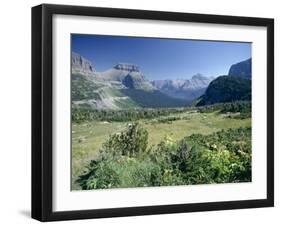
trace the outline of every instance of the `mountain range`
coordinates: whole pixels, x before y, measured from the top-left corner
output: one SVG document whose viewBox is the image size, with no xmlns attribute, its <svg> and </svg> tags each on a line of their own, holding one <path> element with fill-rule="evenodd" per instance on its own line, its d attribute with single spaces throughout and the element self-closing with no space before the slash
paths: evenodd
<svg viewBox="0 0 281 226">
<path fill-rule="evenodd" d="M 141 108 L 139 107 L 152 108 L 183 107 L 188 105 L 193 101 L 204 96 L 215 78 L 204 76 L 198 73 L 190 79 L 162 80 L 157 80 L 149 81 L 141 71 L 137 64 L 119 63 L 107 70 L 102 72 L 98 72 L 89 60 L 77 53 L 72 52 L 71 64 L 72 68 L 72 107 L 78 107 L 100 109 L 108 109 Z M 231 76 L 245 77 L 249 78 L 249 69 L 248 62 L 251 58 L 247 62 L 243 63 L 242 62 L 231 66 L 229 73 Z"/>
<path fill-rule="evenodd" d="M 155 80 L 150 83 L 155 87 L 155 88 L 168 95 L 175 98 L 185 99 L 186 100 L 191 101 L 199 97 L 203 94 L 210 83 L 214 78 L 212 77 L 207 77 L 202 75 L 198 73 L 198 74 L 194 75 L 190 80 L 179 79 L 175 80 Z"/>
<path fill-rule="evenodd" d="M 166 95 L 154 87 L 145 77 L 137 65 L 124 63 L 120 63 L 109 69 L 103 72 L 97 72 L 90 61 L 77 53 L 72 53 L 72 77 L 71 75 L 72 83 L 72 107 L 78 107 L 100 109 L 115 109 L 115 110 L 127 108 L 155 108 L 178 107 L 188 106 L 189 102 L 187 100 L 179 99 Z"/>
</svg>

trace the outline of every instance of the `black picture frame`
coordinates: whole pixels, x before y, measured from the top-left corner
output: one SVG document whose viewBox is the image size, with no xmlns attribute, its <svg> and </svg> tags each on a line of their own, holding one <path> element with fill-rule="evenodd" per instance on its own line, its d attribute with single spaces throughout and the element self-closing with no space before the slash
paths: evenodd
<svg viewBox="0 0 281 226">
<path fill-rule="evenodd" d="M 266 18 L 240 17 L 234 16 L 210 15 L 184 13 L 123 9 L 57 5 L 43 4 L 32 8 L 32 218 L 43 221 L 71 220 L 75 219 L 98 218 L 130 216 L 141 215 L 203 211 L 236 209 L 265 207 L 270 207 L 274 206 L 274 20 Z M 260 26 L 267 28 L 267 198 L 265 199 L 217 202 L 184 204 L 176 204 L 153 206 L 84 210 L 79 210 L 55 212 L 52 209 L 52 113 L 53 108 L 52 95 L 52 20 L 54 14 L 92 16 L 118 18 L 145 19 L 152 20 L 173 21 L 235 25 Z"/>
</svg>

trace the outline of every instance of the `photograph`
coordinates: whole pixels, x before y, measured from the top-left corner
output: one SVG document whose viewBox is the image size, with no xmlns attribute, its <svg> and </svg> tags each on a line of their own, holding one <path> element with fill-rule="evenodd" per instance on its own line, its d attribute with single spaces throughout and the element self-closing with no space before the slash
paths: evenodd
<svg viewBox="0 0 281 226">
<path fill-rule="evenodd" d="M 197 9 L 186 11 L 180 7 L 171 11 L 153 9 L 150 0 L 148 10 L 119 6 L 105 7 L 74 5 L 40 4 L 32 7 L 31 42 L 31 131 L 31 217 L 42 222 L 182 213 L 274 207 L 274 59 L 274 18 L 248 14 L 248 8 L 243 6 L 244 14 L 240 11 L 224 14 L 223 9 L 205 14 Z M 254 218 L 248 217 L 249 223 Z"/>
<path fill-rule="evenodd" d="M 81 190 L 193 185 L 202 185 L 228 183 L 248 183 L 252 181 L 252 162 L 251 115 L 252 43 L 217 40 L 203 40 L 103 35 L 73 33 L 71 37 L 71 144 L 71 190 Z"/>
</svg>

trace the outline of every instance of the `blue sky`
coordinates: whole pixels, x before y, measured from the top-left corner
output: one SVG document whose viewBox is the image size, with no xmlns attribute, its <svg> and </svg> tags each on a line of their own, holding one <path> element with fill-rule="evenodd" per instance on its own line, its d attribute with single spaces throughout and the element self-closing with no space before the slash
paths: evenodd
<svg viewBox="0 0 281 226">
<path fill-rule="evenodd" d="M 163 79 L 187 79 L 198 73 L 208 76 L 216 76 L 227 74 L 229 69 L 232 64 L 245 60 L 251 57 L 251 43 L 245 43 L 233 42 L 211 41 L 188 40 L 149 38 L 126 37 L 120 36 L 90 35 L 72 34 L 72 51 L 77 52 L 92 62 L 97 71 L 104 71 L 112 67 L 118 63 L 130 63 L 138 65 L 148 80 Z"/>
</svg>

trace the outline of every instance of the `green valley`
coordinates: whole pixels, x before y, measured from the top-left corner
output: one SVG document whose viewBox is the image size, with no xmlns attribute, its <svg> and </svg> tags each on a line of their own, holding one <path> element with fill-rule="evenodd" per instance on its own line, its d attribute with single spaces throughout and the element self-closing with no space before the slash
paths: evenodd
<svg viewBox="0 0 281 226">
<path fill-rule="evenodd" d="M 116 113 L 116 118 L 113 116 L 109 117 L 110 113 L 109 112 L 107 117 L 106 114 L 94 112 L 96 116 L 95 120 L 89 120 L 85 119 L 72 123 L 72 189 L 81 189 L 77 179 L 84 171 L 91 161 L 99 158 L 100 152 L 103 146 L 110 138 L 110 136 L 124 131 L 128 125 L 137 121 L 148 133 L 148 147 L 155 148 L 163 141 L 172 142 L 176 142 L 193 134 L 200 134 L 204 135 L 211 134 L 215 132 L 232 128 L 238 128 L 242 127 L 247 128 L 251 128 L 251 119 L 249 118 L 241 119 L 236 117 L 241 113 L 237 112 L 230 113 L 230 112 L 221 113 L 219 109 L 222 109 L 222 105 L 212 110 L 207 110 L 205 114 L 202 109 L 195 109 L 191 108 L 181 109 L 175 109 L 163 110 L 162 114 L 158 112 L 159 117 L 151 112 L 159 111 L 159 109 L 151 109 L 147 115 L 152 114 L 151 118 L 147 118 L 139 116 L 139 120 L 130 120 L 133 116 L 128 118 L 119 116 Z M 143 110 L 143 112 L 147 112 L 149 110 Z M 77 120 L 78 116 L 77 116 L 73 120 Z"/>
<path fill-rule="evenodd" d="M 71 92 L 72 152 L 71 165 L 71 190 L 106 189 L 136 187 L 186 185 L 204 184 L 252 182 L 252 152 L 251 139 L 252 127 L 251 117 L 252 113 L 251 104 L 251 59 L 230 65 L 229 75 L 221 76 L 205 76 L 199 73 L 190 76 L 177 79 L 178 74 L 172 74 L 157 80 L 148 79 L 141 71 L 138 65 L 127 63 L 118 63 L 108 69 L 98 72 L 89 60 L 77 53 L 72 52 Z M 165 76 L 166 70 L 159 69 Z M 182 63 L 186 66 L 184 70 L 188 70 L 188 64 Z"/>
</svg>

